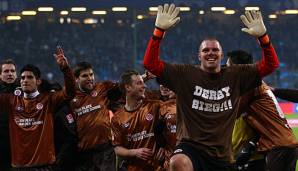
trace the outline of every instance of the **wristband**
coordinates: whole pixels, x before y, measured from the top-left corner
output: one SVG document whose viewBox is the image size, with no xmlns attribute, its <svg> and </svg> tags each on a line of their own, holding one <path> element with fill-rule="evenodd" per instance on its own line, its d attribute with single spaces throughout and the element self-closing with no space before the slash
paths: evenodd
<svg viewBox="0 0 298 171">
<path fill-rule="evenodd" d="M 265 33 L 264 35 L 259 37 L 258 40 L 261 45 L 265 45 L 270 43 L 270 40 L 268 34 Z"/>
<path fill-rule="evenodd" d="M 155 38 L 162 39 L 164 37 L 165 33 L 165 31 L 161 29 L 156 27 L 154 30 L 153 35 Z"/>
</svg>

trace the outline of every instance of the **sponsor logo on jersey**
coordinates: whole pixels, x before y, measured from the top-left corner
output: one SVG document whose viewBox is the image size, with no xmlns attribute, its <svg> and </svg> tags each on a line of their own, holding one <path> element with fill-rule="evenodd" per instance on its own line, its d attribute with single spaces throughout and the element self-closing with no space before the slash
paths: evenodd
<svg viewBox="0 0 298 171">
<path fill-rule="evenodd" d="M 146 115 L 146 120 L 149 121 L 151 121 L 153 119 L 153 115 L 149 113 Z"/>
<path fill-rule="evenodd" d="M 36 109 L 40 110 L 43 109 L 43 104 L 41 103 L 39 103 L 36 105 Z"/>
<path fill-rule="evenodd" d="M 14 95 L 19 96 L 20 96 L 22 92 L 20 91 L 22 90 L 15 90 L 14 93 Z"/>
<path fill-rule="evenodd" d="M 87 104 L 89 105 L 83 106 L 74 110 L 76 115 L 80 116 L 81 115 L 91 112 L 95 110 L 99 110 L 101 107 L 101 105 L 92 106 L 92 104 Z"/>
<path fill-rule="evenodd" d="M 35 118 L 15 118 L 15 122 L 18 126 L 26 128 L 24 127 L 28 127 L 38 125 L 42 125 L 43 123 L 43 121 L 42 120 L 38 120 Z"/>
<path fill-rule="evenodd" d="M 144 131 L 135 133 L 136 134 L 129 134 L 127 135 L 127 139 L 128 141 L 132 141 L 134 142 L 149 138 L 154 136 L 154 133 L 147 133 L 147 132 L 145 129 Z"/>
</svg>

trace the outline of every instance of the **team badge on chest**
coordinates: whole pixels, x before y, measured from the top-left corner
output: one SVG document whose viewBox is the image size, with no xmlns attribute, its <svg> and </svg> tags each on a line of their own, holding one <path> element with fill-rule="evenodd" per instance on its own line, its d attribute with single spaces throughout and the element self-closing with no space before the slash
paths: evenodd
<svg viewBox="0 0 298 171">
<path fill-rule="evenodd" d="M 98 91 L 92 91 L 91 94 L 92 97 L 96 97 L 98 93 L 96 92 Z"/>
<path fill-rule="evenodd" d="M 145 118 L 146 118 L 147 121 L 151 121 L 153 119 L 153 115 L 149 113 L 148 113 Z"/>
<path fill-rule="evenodd" d="M 125 128 L 128 128 L 130 124 L 131 123 L 126 122 L 128 123 L 124 123 L 122 126 Z"/>
<path fill-rule="evenodd" d="M 171 119 L 172 117 L 172 115 L 170 114 L 166 116 L 166 119 Z"/>
<path fill-rule="evenodd" d="M 67 114 L 66 117 L 69 124 L 73 123 L 74 122 L 74 118 L 73 118 L 72 114 Z"/>
<path fill-rule="evenodd" d="M 41 103 L 37 103 L 36 108 L 38 110 L 44 109 L 43 108 L 43 104 Z"/>
<path fill-rule="evenodd" d="M 19 96 L 20 96 L 22 92 L 20 91 L 22 90 L 15 90 L 14 93 L 14 95 Z"/>
</svg>

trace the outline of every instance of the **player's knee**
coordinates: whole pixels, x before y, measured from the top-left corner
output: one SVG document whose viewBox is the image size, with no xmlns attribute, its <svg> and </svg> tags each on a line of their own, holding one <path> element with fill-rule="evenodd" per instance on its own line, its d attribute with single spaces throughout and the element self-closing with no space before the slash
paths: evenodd
<svg viewBox="0 0 298 171">
<path fill-rule="evenodd" d="M 179 171 L 181 170 L 186 171 L 190 171 L 194 170 L 192 168 L 192 163 L 188 156 L 187 156 L 183 154 L 177 154 L 173 156 L 172 156 L 170 160 L 170 171 Z"/>
</svg>

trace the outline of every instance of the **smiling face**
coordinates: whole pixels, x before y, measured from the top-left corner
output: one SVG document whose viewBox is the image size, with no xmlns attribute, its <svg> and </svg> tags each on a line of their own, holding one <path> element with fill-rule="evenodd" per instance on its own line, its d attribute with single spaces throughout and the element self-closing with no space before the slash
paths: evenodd
<svg viewBox="0 0 298 171">
<path fill-rule="evenodd" d="M 201 44 L 199 50 L 199 59 L 201 62 L 201 66 L 200 66 L 202 70 L 207 72 L 216 73 L 220 71 L 221 59 L 222 61 L 223 54 L 222 49 L 218 41 L 216 40 L 204 40 Z"/>
<path fill-rule="evenodd" d="M 83 90 L 88 92 L 93 90 L 95 84 L 94 81 L 94 76 L 93 69 L 89 68 L 91 69 L 82 70 L 80 73 L 78 78 L 76 78 L 76 81 L 80 88 Z"/>
<path fill-rule="evenodd" d="M 135 99 L 140 100 L 145 98 L 145 90 L 146 86 L 141 76 L 142 75 L 132 75 L 131 78 L 131 80 L 129 84 L 125 85 L 126 93 L 129 96 L 133 97 Z"/>
</svg>

